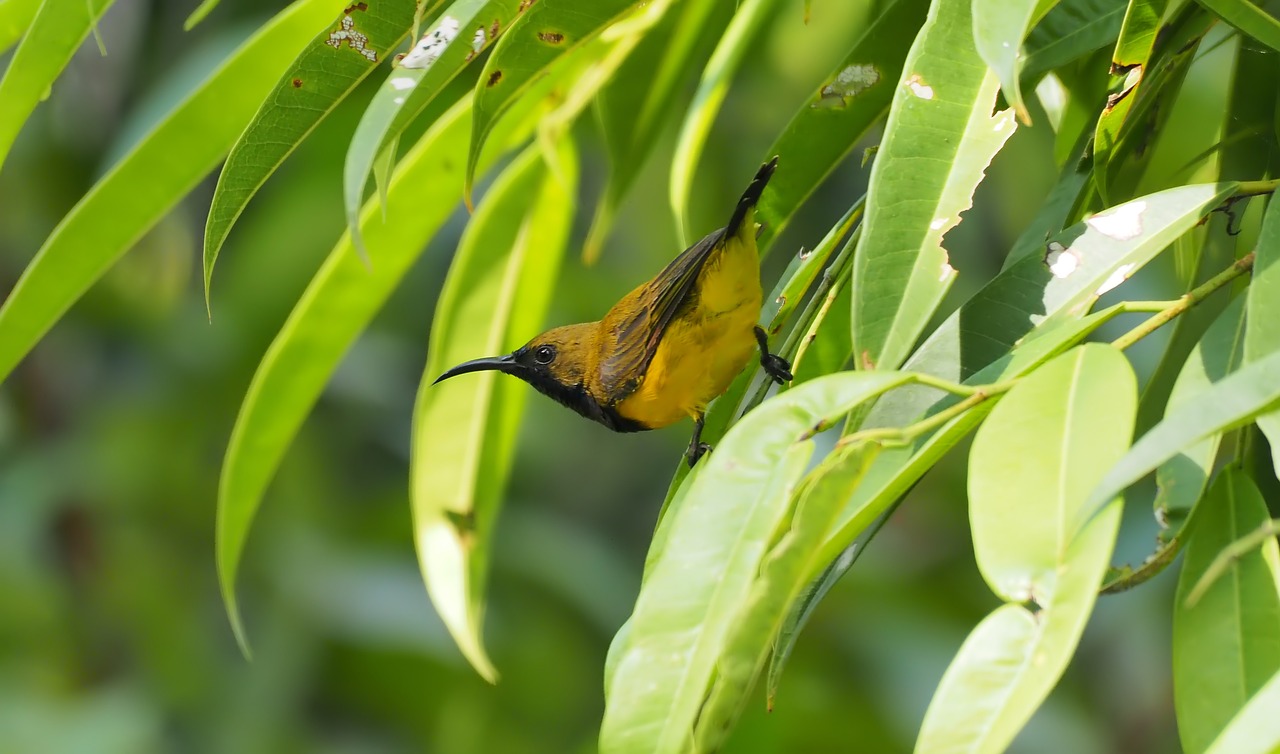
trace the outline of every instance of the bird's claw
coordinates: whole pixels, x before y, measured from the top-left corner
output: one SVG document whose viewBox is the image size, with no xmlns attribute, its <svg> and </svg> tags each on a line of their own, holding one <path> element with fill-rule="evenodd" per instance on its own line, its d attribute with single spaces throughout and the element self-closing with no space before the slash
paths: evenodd
<svg viewBox="0 0 1280 754">
<path fill-rule="evenodd" d="M 712 451 L 711 446 L 706 443 L 700 442 L 695 445 L 690 446 L 686 454 L 688 465 L 692 468 L 702 456 Z"/>
<path fill-rule="evenodd" d="M 782 384 L 793 380 L 793 376 L 790 370 L 791 366 L 787 360 L 775 354 L 765 354 L 761 360 L 762 367 L 768 376 L 778 383 Z"/>
</svg>

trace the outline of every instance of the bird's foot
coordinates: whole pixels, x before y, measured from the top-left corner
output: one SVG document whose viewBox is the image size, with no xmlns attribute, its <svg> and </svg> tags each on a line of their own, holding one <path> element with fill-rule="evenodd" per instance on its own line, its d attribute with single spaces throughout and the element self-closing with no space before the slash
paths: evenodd
<svg viewBox="0 0 1280 754">
<path fill-rule="evenodd" d="M 791 366 L 787 360 L 775 354 L 765 353 L 761 358 L 761 365 L 768 376 L 778 383 L 782 384 L 793 380 L 793 376 L 790 370 Z"/>
<path fill-rule="evenodd" d="M 691 469 L 703 455 L 710 453 L 712 449 L 709 444 L 701 442 L 691 443 L 686 453 L 686 458 Z"/>
</svg>

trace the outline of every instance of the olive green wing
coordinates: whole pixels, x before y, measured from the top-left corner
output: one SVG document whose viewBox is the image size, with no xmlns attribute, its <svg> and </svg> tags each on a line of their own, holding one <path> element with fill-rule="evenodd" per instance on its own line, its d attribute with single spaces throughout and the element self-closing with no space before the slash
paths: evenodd
<svg viewBox="0 0 1280 754">
<path fill-rule="evenodd" d="M 721 245 L 725 231 L 721 229 L 711 233 L 679 255 L 651 280 L 638 288 L 617 304 L 605 318 L 605 337 L 610 341 L 600 364 L 600 386 L 609 404 L 615 404 L 633 392 L 647 370 L 667 328 L 678 313 L 696 294 L 696 282 L 706 262 Z"/>
</svg>

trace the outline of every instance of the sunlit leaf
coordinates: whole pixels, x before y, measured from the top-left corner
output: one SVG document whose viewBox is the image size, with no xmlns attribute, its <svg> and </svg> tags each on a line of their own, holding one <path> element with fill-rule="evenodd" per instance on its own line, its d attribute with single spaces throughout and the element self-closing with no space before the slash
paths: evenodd
<svg viewBox="0 0 1280 754">
<path fill-rule="evenodd" d="M 683 86 L 702 66 L 732 13 L 733 5 L 722 0 L 694 0 L 680 3 L 655 27 L 648 32 L 596 99 L 603 140 L 608 151 L 610 167 L 608 180 L 598 202 L 595 216 L 584 247 L 584 259 L 589 263 L 597 259 L 615 214 L 673 114 L 681 109 L 678 105 L 684 96 Z M 768 193 L 776 191 L 776 177 Z"/>
<path fill-rule="evenodd" d="M 15 139 L 37 104 L 47 96 L 59 75 L 106 10 L 113 4 L 114 0 L 43 0 L 0 81 L 0 101 L 5 105 L 0 110 L 0 167 L 4 162 Z"/>
<path fill-rule="evenodd" d="M 766 154 L 780 156 L 780 167 L 758 205 L 757 218 L 763 227 L 759 242 L 765 246 L 785 228 L 797 210 L 849 153 L 888 112 L 907 52 L 927 13 L 929 0 L 894 0 L 857 39 L 841 63 L 797 112 Z"/>
<path fill-rule="evenodd" d="M 1208 748 L 1205 754 L 1273 754 L 1280 749 L 1280 716 L 1275 713 L 1280 707 L 1280 672 L 1276 672 L 1261 689 L 1257 691 Z"/>
<path fill-rule="evenodd" d="M 597 0 L 591 3 L 566 5 L 554 2 L 522 3 L 527 8 L 515 18 L 494 48 L 477 83 L 473 116 L 474 122 L 466 169 L 465 191 L 469 195 L 481 149 L 498 119 L 556 61 L 599 34 L 610 22 L 618 18 L 635 4 L 637 0 Z"/>
<path fill-rule="evenodd" d="M 1079 509 L 1105 469 L 1125 452 L 1130 442 L 1137 403 L 1136 379 L 1124 355 L 1107 345 L 1092 344 L 1066 353 L 1025 378 L 994 408 L 975 437 L 970 460 L 969 486 L 970 516 L 976 560 L 987 584 L 1006 602 L 974 629 L 943 677 L 923 721 L 916 752 L 1003 752 L 1054 686 L 1072 656 L 1094 605 L 1098 586 L 1107 567 L 1119 525 L 1120 500 L 1078 535 L 1072 525 Z"/>
<path fill-rule="evenodd" d="M 331 4 L 323 0 L 299 0 L 249 39 L 110 170 L 61 221 L 24 272 L 0 310 L 0 379 L 4 379 L 58 318 L 151 227 L 183 198 L 224 156 L 278 78 L 314 34 L 332 19 Z"/>
<path fill-rule="evenodd" d="M 997 75 L 1006 100 L 1024 123 L 1030 124 L 1030 117 L 1024 104 L 1019 84 L 1020 67 L 1024 59 L 1022 46 L 1031 29 L 1056 4 L 1056 0 L 974 0 L 972 8 L 972 31 L 978 53 Z"/>
<path fill-rule="evenodd" d="M 372 0 L 352 5 L 311 41 L 280 79 L 231 150 L 221 172 L 206 221 L 203 252 L 205 296 L 208 304 L 212 273 L 219 252 L 233 224 L 261 186 L 296 147 L 405 37 L 413 18 L 412 7 L 396 0 Z"/>
<path fill-rule="evenodd" d="M 343 194 L 348 227 L 358 250 L 363 248 L 360 220 L 366 184 L 377 159 L 406 128 L 472 60 L 496 41 L 496 37 L 506 30 L 522 5 L 521 0 L 455 0 L 424 33 L 375 94 L 363 114 L 350 143 L 344 165 Z"/>
<path fill-rule="evenodd" d="M 1132 107 L 1147 70 L 1166 0 L 1133 0 L 1128 7 L 1112 57 L 1111 71 L 1112 77 L 1107 103 L 1097 121 L 1093 151 L 1099 190 L 1105 201 L 1108 195 L 1106 182 L 1107 170 L 1121 129 Z"/>
<path fill-rule="evenodd" d="M 1280 201 L 1273 200 L 1268 203 L 1257 245 L 1252 281 L 1247 292 L 1247 311 L 1244 344 L 1244 357 L 1246 361 L 1253 361 L 1280 350 L 1280 287 Z M 1280 413 L 1259 415 L 1256 422 L 1269 440 L 1276 469 L 1280 469 Z"/>
<path fill-rule="evenodd" d="M 41 0 L 0 0 L 0 54 L 4 53 L 25 34 L 43 1 Z"/>
<path fill-rule="evenodd" d="M 1024 84 L 1037 80 L 1047 72 L 1067 64 L 1098 49 L 1114 44 L 1119 34 L 1128 3 L 1124 0 L 1063 0 L 1054 6 L 1030 32 L 1025 41 L 1026 59 L 1020 72 Z"/>
<path fill-rule="evenodd" d="M 671 168 L 669 192 L 678 237 L 682 246 L 689 246 L 687 215 L 694 176 L 705 142 L 734 76 L 758 34 L 783 4 L 780 0 L 742 0 L 702 74 L 694 99 L 687 111 L 678 136 Z"/>
<path fill-rule="evenodd" d="M 493 682 L 497 676 L 484 650 L 481 631 L 484 589 L 492 531 L 514 450 L 519 418 L 528 391 L 520 382 L 491 371 L 432 385 L 447 368 L 473 358 L 509 353 L 538 331 L 548 309 L 572 217 L 574 184 L 562 185 L 548 173 L 537 146 L 531 146 L 495 181 L 467 228 L 453 262 L 432 321 L 431 344 L 414 414 L 411 491 L 419 558 L 425 580 L 435 606 L 464 654 L 481 674 Z M 568 172 L 575 169 L 571 150 L 563 150 L 561 164 Z"/>
<path fill-rule="evenodd" d="M 804 471 L 813 448 L 812 441 L 799 438 L 819 420 L 838 415 L 910 378 L 904 374 L 884 372 L 829 375 L 784 393 L 744 417 L 700 464 L 687 497 L 662 520 L 667 530 L 645 579 L 609 684 L 600 748 L 605 753 L 628 751 L 673 752 L 685 750 L 734 628 L 741 622 L 764 561 L 788 522 L 792 489 Z"/>
<path fill-rule="evenodd" d="M 990 161 L 1016 127 L 1011 110 L 992 115 L 998 82 L 974 49 L 969 0 L 935 0 L 904 65 L 903 77 L 896 90 L 884 137 L 872 167 L 866 217 L 854 262 L 852 322 L 855 359 L 860 368 L 894 369 L 904 361 L 956 276 L 941 243 L 943 236 L 958 223 Z"/>
<path fill-rule="evenodd" d="M 1208 438 L 1251 421 L 1259 415 L 1275 408 L 1280 398 L 1280 351 L 1255 361 L 1247 363 L 1200 394 L 1201 399 L 1171 410 L 1161 422 L 1139 440 L 1120 462 L 1111 468 L 1095 490 L 1078 524 L 1082 525 L 1115 495 L 1174 457 Z"/>
<path fill-rule="evenodd" d="M 1223 20 L 1246 35 L 1262 43 L 1273 50 L 1280 51 L 1280 21 L 1255 4 L 1246 0 L 1197 0 L 1201 4 Z"/>
<path fill-rule="evenodd" d="M 1274 539 L 1268 538 L 1263 546 L 1236 558 L 1221 577 L 1215 580 L 1193 605 L 1187 598 L 1222 550 L 1270 519 L 1265 501 L 1249 476 L 1238 468 L 1228 466 L 1213 484 L 1188 544 L 1178 586 L 1173 623 L 1173 681 L 1179 735 L 1185 752 L 1203 752 L 1251 697 L 1280 669 L 1280 593 L 1276 577 L 1280 574 L 1280 552 Z"/>
</svg>

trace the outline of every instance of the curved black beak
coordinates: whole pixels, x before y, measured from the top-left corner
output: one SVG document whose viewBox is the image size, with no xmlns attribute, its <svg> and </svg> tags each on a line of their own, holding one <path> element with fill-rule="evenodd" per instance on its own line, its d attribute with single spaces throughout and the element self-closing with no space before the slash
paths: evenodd
<svg viewBox="0 0 1280 754">
<path fill-rule="evenodd" d="M 437 378 L 432 384 L 436 384 L 444 380 L 463 374 L 480 371 L 499 371 L 508 374 L 512 374 L 519 370 L 521 366 L 515 359 L 513 353 L 499 357 L 488 357 L 471 360 L 458 365 L 448 370 Z"/>
</svg>

